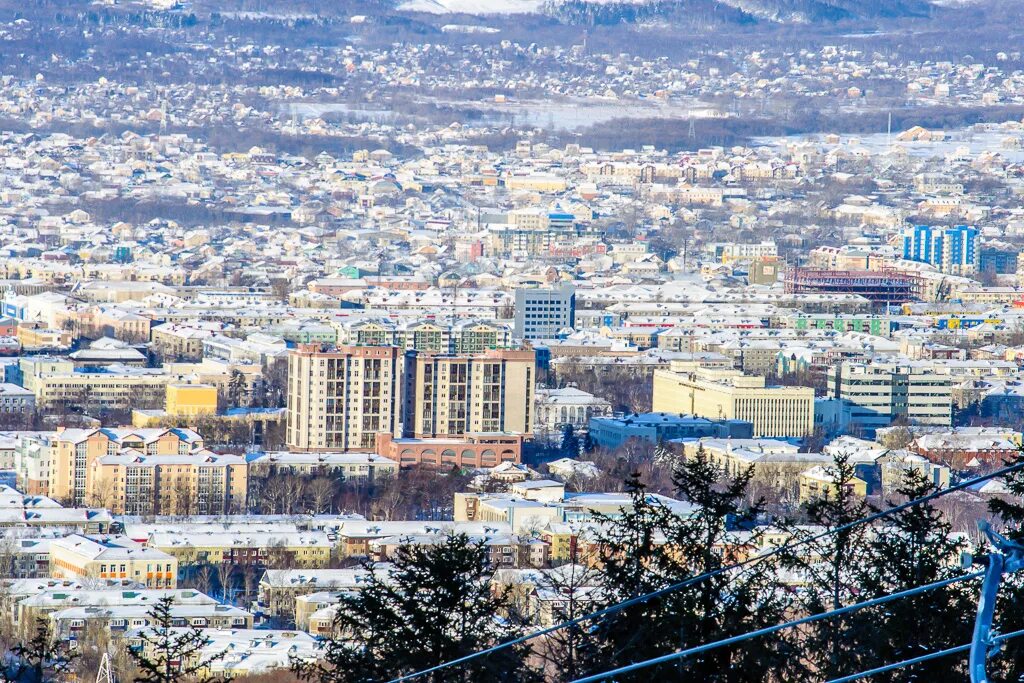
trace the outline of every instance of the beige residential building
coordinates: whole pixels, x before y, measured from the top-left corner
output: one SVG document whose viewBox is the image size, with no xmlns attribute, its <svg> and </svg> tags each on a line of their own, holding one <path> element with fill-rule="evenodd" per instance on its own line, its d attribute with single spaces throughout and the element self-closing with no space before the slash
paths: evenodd
<svg viewBox="0 0 1024 683">
<path fill-rule="evenodd" d="M 408 362 L 409 388 L 405 432 L 417 438 L 460 436 L 469 433 L 511 432 L 529 434 L 533 429 L 533 408 L 536 377 L 534 352 L 530 350 L 494 350 L 474 355 L 418 354 Z"/>
<path fill-rule="evenodd" d="M 700 368 L 690 363 L 674 363 L 671 370 L 655 370 L 653 383 L 653 411 L 660 412 L 690 414 L 713 419 L 728 419 L 745 420 L 753 423 L 753 437 L 798 437 L 811 434 L 814 424 L 814 389 L 809 387 L 775 386 L 766 384 L 764 376 L 748 376 L 737 370 Z"/>
<path fill-rule="evenodd" d="M 134 449 L 126 449 L 114 454 L 103 455 L 92 462 L 88 479 L 88 499 L 116 514 L 139 515 L 217 515 L 238 513 L 245 509 L 248 465 L 242 455 L 216 454 L 204 449 L 184 454 L 146 455 Z"/>
<path fill-rule="evenodd" d="M 126 537 L 94 536 L 75 535 L 53 541 L 50 546 L 52 575 L 57 578 L 89 579 L 130 579 L 144 584 L 149 588 L 175 588 L 177 584 L 178 561 L 174 557 L 154 548 L 148 548 Z"/>
<path fill-rule="evenodd" d="M 194 327 L 168 323 L 151 328 L 150 332 L 153 349 L 161 354 L 164 358 L 185 361 L 199 361 L 203 355 L 203 341 L 213 336 L 219 332 L 210 326 L 204 327 Z"/>
<path fill-rule="evenodd" d="M 97 495 L 97 482 L 93 479 L 99 472 L 92 466 L 102 457 L 127 451 L 146 456 L 158 456 L 185 455 L 203 447 L 203 440 L 197 433 L 187 429 L 160 429 L 105 428 L 101 429 L 66 429 L 57 433 L 51 440 L 47 455 L 52 461 L 49 471 L 49 482 L 37 484 L 37 488 L 45 489 L 51 497 L 79 506 Z"/>
<path fill-rule="evenodd" d="M 286 441 L 289 450 L 338 452 L 374 449 L 375 432 L 395 432 L 399 425 L 400 417 L 403 355 L 395 346 L 330 346 L 318 344 L 304 344 L 289 353 L 287 428 Z"/>
<path fill-rule="evenodd" d="M 163 369 L 134 367 L 121 364 L 109 365 L 101 371 L 75 371 L 74 362 L 69 359 L 47 356 L 20 358 L 19 367 L 25 388 L 35 393 L 37 407 L 52 408 L 63 406 L 91 408 L 97 406 L 112 408 L 137 408 L 162 406 L 165 400 L 167 384 L 175 378 Z"/>
</svg>

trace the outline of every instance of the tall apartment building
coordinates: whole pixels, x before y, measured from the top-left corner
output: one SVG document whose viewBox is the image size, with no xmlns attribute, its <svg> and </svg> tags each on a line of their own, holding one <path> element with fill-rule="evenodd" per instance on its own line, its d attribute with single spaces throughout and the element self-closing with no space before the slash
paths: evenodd
<svg viewBox="0 0 1024 683">
<path fill-rule="evenodd" d="M 511 342 L 511 330 L 505 324 L 484 320 L 467 320 L 449 323 L 426 319 L 396 322 L 385 318 L 365 318 L 337 324 L 339 343 L 344 345 L 373 346 L 397 346 L 404 349 L 436 353 L 478 353 L 490 348 L 508 347 Z"/>
<path fill-rule="evenodd" d="M 512 432 L 531 433 L 533 429 L 533 404 L 536 379 L 535 356 L 533 350 L 500 350 L 496 349 L 477 354 L 409 354 L 407 368 L 407 393 L 405 431 L 407 435 L 423 438 L 459 436 L 470 433 Z"/>
<path fill-rule="evenodd" d="M 952 396 L 953 380 L 948 376 L 938 376 L 930 363 L 905 360 L 880 362 L 845 362 L 828 370 L 828 393 L 830 398 L 838 398 L 849 404 L 851 422 L 869 430 L 887 426 L 897 419 L 903 419 L 912 424 L 948 426 L 952 423 Z"/>
<path fill-rule="evenodd" d="M 563 329 L 575 327 L 575 289 L 569 285 L 559 288 L 517 289 L 515 293 L 514 324 L 514 333 L 517 338 L 527 340 L 557 337 Z"/>
<path fill-rule="evenodd" d="M 402 375 L 404 360 L 401 350 L 393 346 L 330 346 L 318 344 L 304 344 L 291 351 L 289 357 L 286 443 L 289 449 L 304 451 L 334 451 L 373 450 L 376 432 L 395 432 L 400 426 Z"/>
<path fill-rule="evenodd" d="M 779 386 L 767 385 L 763 376 L 748 376 L 737 370 L 702 368 L 689 363 L 674 363 L 671 370 L 655 370 L 653 384 L 653 411 L 658 412 L 689 414 L 712 419 L 745 420 L 753 424 L 753 437 L 798 437 L 811 434 L 814 424 L 814 390 L 809 387 Z"/>
<path fill-rule="evenodd" d="M 980 265 L 980 233 L 977 228 L 964 225 L 947 228 L 919 225 L 905 230 L 903 238 L 903 259 L 927 263 L 938 267 L 943 273 L 960 274 L 969 274 L 978 272 Z"/>
</svg>

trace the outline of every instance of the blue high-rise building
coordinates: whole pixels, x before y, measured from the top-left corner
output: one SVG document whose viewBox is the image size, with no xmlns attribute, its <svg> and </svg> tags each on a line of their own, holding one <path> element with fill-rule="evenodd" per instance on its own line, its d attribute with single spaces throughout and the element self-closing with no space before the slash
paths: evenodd
<svg viewBox="0 0 1024 683">
<path fill-rule="evenodd" d="M 945 273 L 960 274 L 978 272 L 980 257 L 980 232 L 973 226 L 961 225 L 945 228 L 923 225 L 919 225 L 905 230 L 903 238 L 903 259 L 932 264 Z"/>
</svg>

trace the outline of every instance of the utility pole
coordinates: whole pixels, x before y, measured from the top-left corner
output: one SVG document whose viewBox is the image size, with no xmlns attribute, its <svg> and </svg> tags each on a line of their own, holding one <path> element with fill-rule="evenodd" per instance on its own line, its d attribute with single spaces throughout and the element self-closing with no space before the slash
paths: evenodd
<svg viewBox="0 0 1024 683">
<path fill-rule="evenodd" d="M 96 679 L 96 683 L 115 683 L 109 653 L 105 652 L 102 657 Z"/>
</svg>

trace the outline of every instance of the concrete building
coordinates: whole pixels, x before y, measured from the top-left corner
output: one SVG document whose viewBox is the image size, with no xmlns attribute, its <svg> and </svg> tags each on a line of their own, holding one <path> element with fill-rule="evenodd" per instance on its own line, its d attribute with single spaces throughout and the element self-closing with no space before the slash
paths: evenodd
<svg viewBox="0 0 1024 683">
<path fill-rule="evenodd" d="M 836 497 L 840 485 L 836 478 L 834 467 L 826 465 L 817 465 L 799 475 L 799 499 L 802 504 L 821 497 Z M 854 495 L 864 497 L 867 493 L 867 482 L 855 476 L 842 485 Z"/>
<path fill-rule="evenodd" d="M 752 423 L 740 420 L 714 420 L 699 416 L 674 413 L 653 412 L 619 417 L 592 417 L 589 422 L 589 434 L 595 444 L 605 448 L 616 448 L 630 439 L 637 439 L 655 444 L 678 439 L 689 439 L 706 437 L 727 438 L 750 438 L 752 434 Z"/>
<path fill-rule="evenodd" d="M 395 438 L 390 433 L 379 432 L 376 441 L 376 452 L 399 463 L 403 467 L 418 465 L 431 465 L 441 467 L 454 467 L 475 468 L 494 467 L 503 463 L 521 463 L 523 435 L 511 433 L 487 433 L 481 434 L 467 433 L 458 438 Z"/>
<path fill-rule="evenodd" d="M 91 462 L 87 486 L 87 500 L 107 508 L 117 514 L 142 515 L 159 515 L 228 514 L 244 511 L 247 493 L 247 464 L 241 455 L 217 454 L 204 449 L 182 454 L 147 455 L 135 449 L 125 449 L 116 453 L 104 455 Z"/>
<path fill-rule="evenodd" d="M 160 550 L 146 547 L 126 537 L 88 536 L 75 534 L 52 542 L 50 548 L 53 577 L 79 579 L 131 579 L 151 588 L 173 588 L 177 587 L 178 563 L 176 559 Z"/>
<path fill-rule="evenodd" d="M 559 337 L 563 330 L 575 327 L 575 290 L 570 286 L 558 288 L 517 289 L 515 293 L 514 326 L 514 333 L 517 338 L 527 340 Z"/>
<path fill-rule="evenodd" d="M 978 272 L 980 265 L 980 232 L 977 228 L 961 224 L 951 228 L 944 228 L 925 225 L 919 225 L 906 230 L 903 237 L 903 259 L 927 263 L 937 267 L 944 273 L 967 275 Z"/>
<path fill-rule="evenodd" d="M 167 416 L 193 418 L 200 415 L 214 415 L 217 410 L 217 387 L 207 384 L 188 384 L 174 383 L 167 385 L 166 392 L 165 409 Z"/>
<path fill-rule="evenodd" d="M 811 433 L 814 425 L 814 390 L 809 387 L 779 386 L 767 385 L 764 377 L 745 375 L 735 370 L 719 370 L 696 367 L 688 364 L 674 364 L 672 370 L 656 370 L 654 374 L 653 407 L 655 411 L 680 414 L 687 414 L 720 420 L 745 420 L 753 423 L 753 437 L 801 437 Z"/>
<path fill-rule="evenodd" d="M 535 429 L 556 433 L 564 425 L 570 425 L 575 428 L 582 428 L 588 426 L 590 418 L 611 415 L 611 405 L 607 400 L 573 387 L 557 389 L 537 389 L 535 404 L 536 408 Z"/>
<path fill-rule="evenodd" d="M 405 408 L 405 435 L 420 438 L 457 437 L 469 433 L 511 432 L 529 434 L 533 432 L 533 407 L 536 378 L 535 356 L 533 350 L 509 350 L 495 349 L 472 355 L 410 353 L 407 357 L 407 402 Z"/>
<path fill-rule="evenodd" d="M 284 451 L 253 454 L 248 460 L 250 473 L 253 477 L 271 477 L 279 473 L 296 474 L 306 476 L 325 474 L 342 475 L 345 480 L 361 480 L 372 481 L 384 476 L 391 476 L 397 473 L 398 464 L 395 460 L 375 453 L 359 452 L 339 453 L 317 452 L 290 452 Z M 387 433 L 378 433 L 378 440 L 382 436 L 391 436 Z"/>
<path fill-rule="evenodd" d="M 44 470 L 49 473 L 47 481 L 30 482 L 31 487 L 59 500 L 67 500 L 79 507 L 98 493 L 94 477 L 99 473 L 92 465 L 104 456 L 127 452 L 150 457 L 184 455 L 203 449 L 203 440 L 197 433 L 186 429 L 159 429 L 106 428 L 102 429 L 67 429 L 60 431 L 47 440 L 47 448 L 32 452 L 35 457 L 51 460 L 52 465 Z"/>
<path fill-rule="evenodd" d="M 9 413 L 27 414 L 32 412 L 35 407 L 35 393 L 15 384 L 7 383 L 0 383 L 0 413 Z"/>
<path fill-rule="evenodd" d="M 896 420 L 904 420 L 911 424 L 943 426 L 951 426 L 953 379 L 948 375 L 939 375 L 930 361 L 898 361 L 844 362 L 828 371 L 828 396 L 852 404 L 850 418 L 852 423 L 870 431 L 887 426 Z"/>
<path fill-rule="evenodd" d="M 376 433 L 381 431 L 395 433 L 400 425 L 402 374 L 403 357 L 399 348 L 392 346 L 332 346 L 311 344 L 299 346 L 289 354 L 286 444 L 291 451 L 338 451 L 373 450 Z"/>
</svg>

